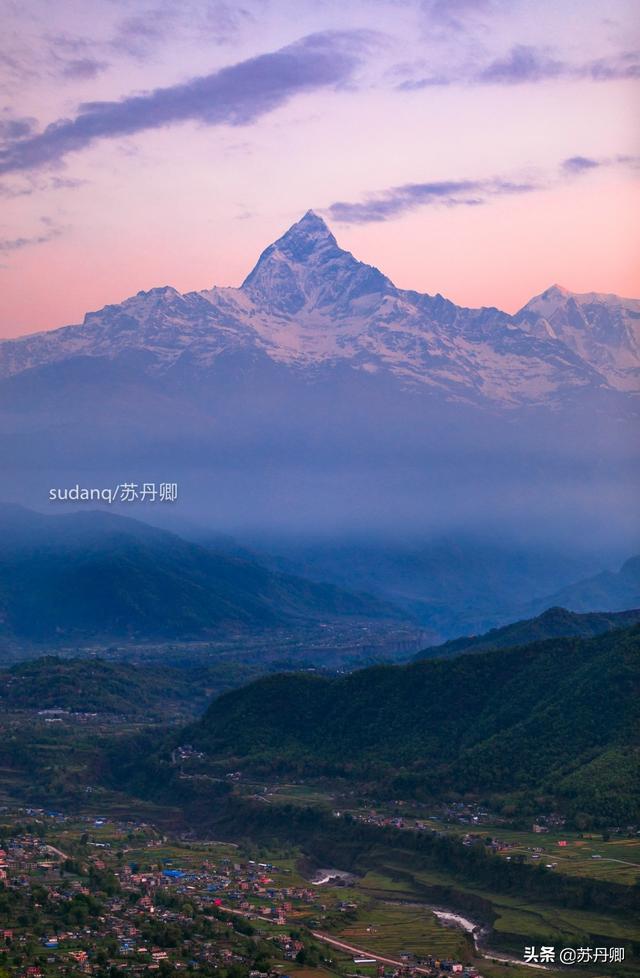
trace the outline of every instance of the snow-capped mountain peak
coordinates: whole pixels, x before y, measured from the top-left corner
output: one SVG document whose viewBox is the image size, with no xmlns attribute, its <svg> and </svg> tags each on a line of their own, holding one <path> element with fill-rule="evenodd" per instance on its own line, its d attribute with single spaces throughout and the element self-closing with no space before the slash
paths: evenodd
<svg viewBox="0 0 640 978">
<path fill-rule="evenodd" d="M 347 311 L 352 301 L 367 295 L 381 295 L 394 286 L 389 279 L 376 269 L 358 261 L 348 252 L 339 247 L 335 238 L 324 221 L 310 209 L 305 215 L 262 253 L 256 265 L 240 287 L 258 306 L 286 314 L 297 314 L 303 307 L 320 308 L 332 306 L 334 314 Z"/>
<path fill-rule="evenodd" d="M 516 315 L 515 319 L 521 327 L 532 335 L 557 339 L 597 369 L 611 386 L 632 392 L 637 392 L 640 373 L 640 300 L 623 298 L 612 294 L 592 293 L 574 293 L 555 285 L 528 302 Z"/>
<path fill-rule="evenodd" d="M 328 377 L 337 367 L 356 376 L 376 376 L 394 385 L 433 392 L 447 400 L 510 406 L 553 403 L 574 392 L 608 389 L 638 393 L 640 302 L 595 294 L 577 295 L 553 285 L 513 317 L 495 308 L 465 309 L 443 298 L 397 289 L 383 273 L 342 249 L 322 218 L 310 211 L 264 251 L 240 288 L 225 287 L 183 294 L 168 286 L 151 289 L 87 315 L 83 323 L 0 343 L 0 376 L 16 375 L 32 369 L 84 358 L 118 361 L 128 369 L 157 377 L 176 367 L 181 374 L 201 376 L 230 357 L 236 362 L 271 363 L 295 373 L 298 383 L 307 370 Z"/>
<path fill-rule="evenodd" d="M 293 264 L 302 264 L 327 261 L 338 253 L 342 253 L 335 238 L 324 221 L 310 209 L 301 219 L 290 227 L 285 233 L 262 252 L 254 268 L 244 281 L 242 288 L 249 288 L 254 280 L 257 272 L 276 257 Z"/>
</svg>

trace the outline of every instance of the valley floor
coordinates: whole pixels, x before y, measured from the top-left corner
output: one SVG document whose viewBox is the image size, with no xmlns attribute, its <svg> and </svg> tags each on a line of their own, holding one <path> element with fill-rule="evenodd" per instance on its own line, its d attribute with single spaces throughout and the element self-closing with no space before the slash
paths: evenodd
<svg viewBox="0 0 640 978">
<path fill-rule="evenodd" d="M 445 926 L 416 888 L 395 879 L 392 865 L 359 877 L 336 874 L 317 884 L 295 846 L 271 847 L 200 840 L 187 833 L 171 834 L 142 818 L 90 813 L 78 817 L 24 808 L 3 811 L 0 821 L 3 842 L 0 896 L 4 928 L 0 962 L 10 975 L 51 978 L 73 973 L 115 977 L 131 974 L 149 978 L 157 971 L 164 978 L 181 970 L 187 975 L 277 978 L 285 973 L 292 978 L 375 978 L 418 978 L 455 973 L 486 978 L 524 978 L 541 971 L 550 976 L 562 973 L 550 965 L 533 969 L 524 960 L 524 946 L 518 955 L 487 951 L 480 939 L 477 948 L 463 927 Z M 571 968 L 573 978 L 628 976 L 638 973 L 629 962 L 603 970 Z"/>
</svg>

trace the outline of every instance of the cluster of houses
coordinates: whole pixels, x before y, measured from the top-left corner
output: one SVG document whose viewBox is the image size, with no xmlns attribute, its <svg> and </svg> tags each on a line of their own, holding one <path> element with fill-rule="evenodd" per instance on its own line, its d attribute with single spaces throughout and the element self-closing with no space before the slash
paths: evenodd
<svg viewBox="0 0 640 978">
<path fill-rule="evenodd" d="M 137 872 L 128 865 L 117 868 L 114 874 L 120 883 L 114 896 L 101 898 L 100 914 L 69 926 L 65 906 L 71 906 L 77 897 L 92 897 L 87 878 L 63 871 L 65 855 L 34 835 L 21 835 L 6 841 L 2 853 L 4 886 L 23 894 L 46 885 L 48 896 L 47 913 L 33 929 L 19 919 L 0 931 L 0 958 L 4 967 L 18 978 L 45 978 L 62 975 L 92 974 L 113 968 L 128 975 L 143 976 L 162 970 L 165 961 L 173 971 L 183 969 L 197 970 L 208 964 L 215 969 L 237 964 L 249 968 L 249 960 L 237 937 L 224 921 L 211 921 L 221 935 L 202 939 L 182 939 L 173 946 L 157 946 L 149 940 L 148 922 L 193 929 L 198 911 L 206 904 L 215 906 L 221 903 L 218 893 L 228 893 L 230 902 L 240 902 L 245 891 L 245 875 L 227 865 L 219 868 L 205 865 L 195 873 L 159 867 L 147 872 Z M 165 906 L 160 893 L 173 890 L 188 894 L 192 909 L 188 913 Z M 87 859 L 85 870 L 105 870 L 108 864 L 97 849 Z M 262 866 L 259 872 L 246 873 L 247 877 L 256 879 L 258 893 L 269 893 L 259 879 L 266 880 Z M 53 858 L 45 862 L 41 857 L 51 850 Z M 57 908 L 52 917 L 50 906 Z"/>
<path fill-rule="evenodd" d="M 22 978 L 47 978 L 54 975 L 89 974 L 111 967 L 135 976 L 162 970 L 165 961 L 172 969 L 226 968 L 235 964 L 248 967 L 247 954 L 227 920 L 237 917 L 271 924 L 263 936 L 274 944 L 278 958 L 293 961 L 304 945 L 284 932 L 284 927 L 317 902 L 318 892 L 311 887 L 276 884 L 271 877 L 277 868 L 270 863 L 235 862 L 227 858 L 182 867 L 159 854 L 162 839 L 148 839 L 143 846 L 151 866 L 141 869 L 135 862 L 127 863 L 125 856 L 116 862 L 111 844 L 87 839 L 83 871 L 111 871 L 117 882 L 115 895 L 101 898 L 101 915 L 84 920 L 82 926 L 65 924 L 64 907 L 78 897 L 91 897 L 89 878 L 68 870 L 67 854 L 36 834 L 22 833 L 4 840 L 4 848 L 0 850 L 0 878 L 5 886 L 26 893 L 35 886 L 47 888 L 49 903 L 60 909 L 60 919 L 42 922 L 42 933 L 14 925 L 1 931 L 0 956 L 10 972 Z M 158 947 L 148 940 L 149 929 L 145 924 L 175 925 L 188 931 L 202 912 L 222 936 L 179 940 L 179 947 Z M 173 907 L 172 894 L 190 908 L 187 913 Z M 25 962 L 19 968 L 11 967 L 18 960 Z M 101 828 L 101 819 L 91 823 Z"/>
<path fill-rule="evenodd" d="M 308 887 L 275 885 L 271 874 L 284 872 L 270 863 L 259 863 L 252 860 L 242 863 L 223 858 L 214 863 L 205 859 L 198 867 L 185 869 L 175 865 L 173 860 L 163 860 L 152 869 L 137 872 L 127 865 L 116 871 L 123 891 L 134 890 L 142 893 L 145 906 L 154 907 L 154 894 L 161 889 L 168 889 L 185 897 L 202 909 L 216 907 L 251 918 L 268 920 L 281 926 L 296 920 L 301 914 L 301 908 L 314 903 L 318 894 Z"/>
<path fill-rule="evenodd" d="M 421 832 L 428 832 L 443 838 L 447 833 L 422 820 L 413 817 L 378 812 L 373 809 L 364 813 L 352 813 L 352 817 L 367 824 Z M 512 855 L 504 855 L 514 850 L 520 852 L 525 849 L 532 861 L 541 860 L 545 850 L 541 847 L 524 846 L 519 842 L 511 842 L 480 832 L 469 831 L 460 836 L 462 844 L 467 847 L 481 845 L 494 854 L 503 854 L 508 862 Z M 441 816 L 430 816 L 429 822 L 441 820 L 479 828 L 484 823 L 497 820 L 487 812 L 472 806 L 457 803 L 445 808 Z M 545 834 L 564 826 L 566 820 L 558 815 L 541 816 L 531 827 L 534 834 Z M 554 870 L 557 866 L 557 862 L 546 862 L 545 867 Z M 558 847 L 566 847 L 568 843 L 562 840 L 557 842 Z M 343 813 L 339 811 L 333 811 L 334 817 L 342 817 Z"/>
<path fill-rule="evenodd" d="M 58 978 L 69 975 L 96 975 L 111 970 L 135 978 L 148 978 L 158 971 L 160 978 L 176 970 L 200 971 L 208 975 L 238 964 L 250 978 L 287 978 L 288 961 L 293 975 L 305 948 L 305 926 L 321 926 L 331 915 L 356 913 L 359 905 L 351 899 L 341 899 L 332 886 L 323 891 L 318 884 L 296 882 L 288 868 L 249 859 L 239 860 L 223 848 L 172 847 L 151 827 L 144 839 L 132 837 L 132 828 L 141 829 L 141 823 L 122 823 L 117 843 L 105 833 L 103 820 L 93 818 L 70 833 L 25 831 L 1 834 L 0 881 L 19 895 L 40 901 L 43 886 L 47 892 L 46 906 L 32 927 L 20 919 L 8 921 L 0 939 L 0 965 L 16 978 Z M 346 974 L 377 975 L 381 978 L 419 978 L 426 975 L 460 974 L 464 978 L 476 978 L 477 973 L 454 961 L 418 960 L 408 953 L 398 966 L 390 969 L 375 958 L 373 968 L 354 958 Z M 274 967 L 264 973 L 252 970 L 241 920 L 273 948 Z M 91 881 L 101 874 L 109 877 L 113 885 L 99 890 L 99 910 L 74 916 L 72 910 L 95 899 L 96 891 Z M 33 811 L 36 823 L 66 822 L 65 816 Z M 167 941 L 158 936 L 170 932 L 180 938 Z"/>
<path fill-rule="evenodd" d="M 476 968 L 464 965 L 451 959 L 441 959 L 430 956 L 418 959 L 408 951 L 400 955 L 403 966 L 400 970 L 391 972 L 381 966 L 378 969 L 378 978 L 400 978 L 404 975 L 424 978 L 425 972 L 435 975 L 455 975 L 459 978 L 481 978 Z"/>
<path fill-rule="evenodd" d="M 380 811 L 375 808 L 365 812 L 349 812 L 353 817 L 368 824 L 389 828 L 410 829 L 420 831 L 439 831 L 430 823 L 456 824 L 474 826 L 480 826 L 488 823 L 497 824 L 502 820 L 487 810 L 475 804 L 458 802 L 441 805 L 437 812 L 421 818 L 409 812 L 402 813 L 408 804 L 401 800 L 395 800 L 391 806 L 394 812 Z M 340 811 L 334 811 L 334 817 L 341 817 L 344 813 Z"/>
<path fill-rule="evenodd" d="M 36 871 L 43 873 L 53 872 L 58 869 L 63 856 L 56 848 L 49 845 L 42 839 L 34 835 L 24 834 L 19 837 L 5 842 L 5 848 L 0 848 L 0 882 Z"/>
</svg>

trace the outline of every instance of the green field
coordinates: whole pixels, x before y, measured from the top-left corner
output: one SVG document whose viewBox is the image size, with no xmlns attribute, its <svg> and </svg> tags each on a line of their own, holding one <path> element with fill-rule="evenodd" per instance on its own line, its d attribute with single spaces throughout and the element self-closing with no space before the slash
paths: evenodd
<svg viewBox="0 0 640 978">
<path fill-rule="evenodd" d="M 366 874 L 360 886 L 379 899 L 425 899 L 425 888 L 436 886 L 452 887 L 460 893 L 480 897 L 490 902 L 496 917 L 493 923 L 496 944 L 521 950 L 527 940 L 533 942 L 542 938 L 577 946 L 597 942 L 598 937 L 631 942 L 640 938 L 640 926 L 628 917 L 544 905 L 502 894 L 489 892 L 464 883 L 443 873 L 420 870 L 408 870 L 406 865 L 394 862 L 392 857 L 369 854 L 368 861 L 377 863 L 376 870 Z M 472 910 L 468 914 L 464 914 L 474 919 Z"/>
<path fill-rule="evenodd" d="M 537 973 L 526 965 L 515 962 L 492 962 L 478 956 L 471 950 L 471 945 L 460 930 L 443 926 L 426 907 L 410 901 L 417 899 L 418 889 L 380 873 L 370 872 L 358 883 L 353 892 L 356 900 L 361 900 L 363 892 L 373 899 L 359 906 L 356 921 L 334 929 L 335 936 L 372 953 L 397 958 L 401 951 L 409 951 L 418 955 L 450 956 L 474 963 L 484 978 L 530 978 Z M 587 973 L 581 968 L 571 968 L 571 975 L 575 978 L 586 978 Z M 346 967 L 351 960 L 336 950 L 336 956 Z M 568 973 L 549 967 L 544 975 L 559 975 Z M 522 915 L 521 926 L 531 926 L 532 917 Z M 511 920 L 515 924 L 517 909 L 509 908 L 513 914 Z M 529 943 L 534 943 L 538 936 L 533 934 Z M 366 975 L 366 970 L 359 966 L 359 971 Z M 611 978 L 609 973 L 598 978 Z M 518 957 L 518 950 L 513 950 L 514 957 Z M 588 978 L 596 978 L 591 971 Z M 519 949 L 522 954 L 524 942 Z"/>
<path fill-rule="evenodd" d="M 601 879 L 633 886 L 640 878 L 640 839 L 616 839 L 604 842 L 601 837 L 580 839 L 568 837 L 566 833 L 561 839 L 568 842 L 566 847 L 557 846 L 560 838 L 550 839 L 546 836 L 535 836 L 542 851 L 539 858 L 545 862 L 556 862 L 558 870 L 565 874 Z M 530 843 L 526 842 L 514 849 L 509 854 L 522 852 L 531 860 Z"/>
<path fill-rule="evenodd" d="M 332 806 L 335 798 L 329 792 L 305 785 L 283 784 L 272 788 L 262 795 L 264 799 L 273 804 L 292 804 L 304 806 L 318 806 L 328 808 Z"/>
<path fill-rule="evenodd" d="M 562 829 L 542 834 L 508 828 L 503 825 L 487 823 L 480 825 L 462 825 L 423 819 L 422 823 L 433 829 L 458 837 L 472 833 L 482 838 L 492 837 L 508 843 L 510 847 L 499 854 L 504 858 L 522 855 L 530 862 L 557 863 L 557 869 L 564 874 L 588 877 L 631 885 L 640 880 L 640 836 L 626 838 L 619 834 L 605 840 L 600 833 L 580 833 Z M 566 842 L 567 846 L 560 846 L 559 842 Z"/>
<path fill-rule="evenodd" d="M 365 908 L 358 909 L 358 920 L 336 931 L 345 941 L 383 955 L 397 959 L 402 951 L 409 951 L 419 957 L 430 956 L 470 960 L 470 946 L 461 931 L 441 926 L 435 917 L 423 907 L 413 905 L 405 907 L 374 900 Z"/>
</svg>

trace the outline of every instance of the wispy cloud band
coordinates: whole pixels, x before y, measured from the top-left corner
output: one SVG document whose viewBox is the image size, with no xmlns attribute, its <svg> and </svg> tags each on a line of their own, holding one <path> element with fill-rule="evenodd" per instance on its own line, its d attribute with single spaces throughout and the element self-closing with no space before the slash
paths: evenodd
<svg viewBox="0 0 640 978">
<path fill-rule="evenodd" d="M 634 80 L 640 78 L 640 52 L 629 51 L 579 64 L 571 64 L 553 56 L 546 51 L 529 45 L 515 45 L 503 56 L 495 59 L 480 67 L 456 67 L 430 74 L 423 74 L 403 80 L 396 87 L 403 91 L 414 91 L 426 88 L 459 84 L 468 85 L 508 85 L 529 84 L 557 80 L 591 81 L 598 82 L 621 80 Z"/>
<path fill-rule="evenodd" d="M 111 102 L 94 102 L 81 105 L 75 118 L 57 120 L 40 133 L 8 141 L 0 150 L 0 173 L 23 171 L 57 163 L 70 153 L 84 148 L 98 140 L 125 136 L 190 120 L 196 120 L 207 125 L 244 125 L 277 108 L 297 94 L 331 86 L 338 86 L 349 81 L 372 34 L 361 31 L 329 31 L 309 35 L 279 50 L 254 57 L 205 76 L 197 77 L 183 83 Z"/>
<path fill-rule="evenodd" d="M 483 204 L 490 197 L 527 193 L 536 190 L 537 186 L 529 182 L 516 182 L 497 178 L 486 180 L 457 180 L 406 184 L 390 188 L 359 202 L 338 201 L 330 205 L 327 211 L 333 220 L 343 223 L 364 223 L 386 221 L 410 210 L 429 205 L 454 206 L 477 206 Z"/>
<path fill-rule="evenodd" d="M 361 224 L 386 221 L 425 206 L 480 206 L 496 198 L 526 194 L 550 188 L 564 181 L 578 177 L 592 170 L 605 167 L 624 166 L 636 169 L 640 162 L 638 157 L 625 156 L 603 159 L 594 159 L 583 156 L 574 156 L 562 161 L 555 175 L 521 180 L 503 177 L 469 180 L 452 180 L 405 184 L 388 188 L 370 195 L 359 201 L 335 201 L 325 211 L 329 218 L 339 223 Z"/>
<path fill-rule="evenodd" d="M 31 246 L 46 243 L 60 236 L 64 232 L 62 228 L 49 218 L 43 217 L 40 222 L 44 225 L 44 230 L 39 233 L 29 236 L 22 236 L 11 238 L 0 239 L 0 253 L 6 254 L 24 249 Z"/>
</svg>

